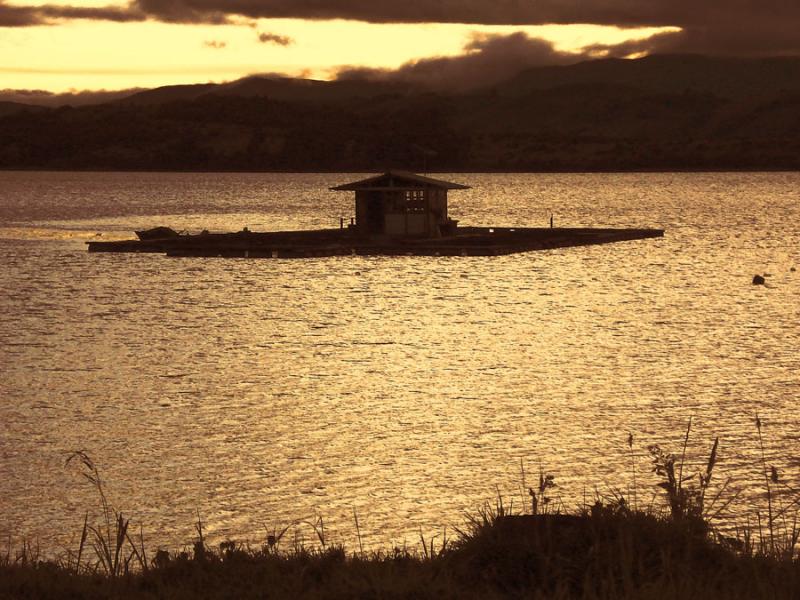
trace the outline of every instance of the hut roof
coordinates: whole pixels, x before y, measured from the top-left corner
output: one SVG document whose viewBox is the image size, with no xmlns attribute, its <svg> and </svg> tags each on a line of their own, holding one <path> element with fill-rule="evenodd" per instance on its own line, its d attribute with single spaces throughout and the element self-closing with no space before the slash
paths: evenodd
<svg viewBox="0 0 800 600">
<path fill-rule="evenodd" d="M 334 191 L 362 191 L 407 190 L 416 190 L 430 187 L 451 190 L 470 189 L 468 186 L 418 175 L 410 172 L 392 170 L 385 173 L 354 182 L 330 188 Z"/>
</svg>

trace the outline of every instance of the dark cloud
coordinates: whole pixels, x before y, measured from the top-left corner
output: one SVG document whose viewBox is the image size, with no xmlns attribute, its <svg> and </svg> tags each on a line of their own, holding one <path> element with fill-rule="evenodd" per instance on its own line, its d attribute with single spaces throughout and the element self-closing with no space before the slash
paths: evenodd
<svg viewBox="0 0 800 600">
<path fill-rule="evenodd" d="M 581 53 L 591 57 L 623 58 L 635 55 L 663 53 L 678 53 L 686 49 L 686 32 L 682 30 L 673 32 L 665 32 L 641 39 L 637 39 L 615 44 L 595 44 L 583 47 Z"/>
<path fill-rule="evenodd" d="M 35 8 L 44 19 L 55 19 L 74 20 L 78 19 L 95 20 L 101 20 L 117 22 L 128 22 L 141 21 L 147 18 L 145 14 L 133 6 L 123 7 L 114 6 L 100 7 L 83 7 L 48 5 L 42 5 Z"/>
<path fill-rule="evenodd" d="M 227 47 L 227 42 L 214 40 L 204 41 L 203 46 L 211 49 L 223 49 Z"/>
<path fill-rule="evenodd" d="M 35 9 L 27 7 L 10 6 L 0 0 L 0 27 L 24 27 L 42 24 L 42 18 Z"/>
<path fill-rule="evenodd" d="M 287 46 L 292 44 L 294 40 L 290 37 L 266 32 L 258 34 L 258 40 L 262 43 L 267 43 L 274 44 L 282 46 Z"/>
<path fill-rule="evenodd" d="M 597 44 L 587 46 L 575 52 L 558 51 L 546 40 L 530 37 L 520 32 L 509 35 L 496 35 L 474 34 L 472 40 L 465 46 L 463 54 L 457 56 L 426 58 L 409 62 L 396 69 L 380 69 L 352 66 L 341 67 L 335 74 L 337 80 L 365 80 L 398 82 L 422 86 L 436 90 L 463 91 L 491 85 L 510 79 L 520 72 L 534 67 L 573 64 L 588 60 L 603 58 L 627 58 L 631 56 L 685 52 L 708 53 L 713 48 L 728 47 L 732 50 L 754 46 L 741 46 L 748 38 L 738 38 L 734 41 L 717 33 L 702 35 L 683 30 L 673 32 L 664 32 L 642 39 L 629 41 L 614 45 Z"/>
<path fill-rule="evenodd" d="M 140 12 L 147 15 L 151 18 L 166 22 L 177 23 L 229 24 L 237 22 L 235 17 L 244 14 L 235 6 L 231 6 L 223 0 L 216 2 L 198 2 L 178 0 L 131 0 L 128 10 Z"/>
<path fill-rule="evenodd" d="M 348 19 L 377 23 L 416 23 L 429 22 L 498 25 L 572 24 L 580 23 L 614 25 L 623 27 L 668 26 L 682 28 L 683 36 L 673 35 L 652 40 L 650 44 L 656 51 L 695 52 L 714 54 L 745 55 L 800 54 L 800 36 L 797 25 L 800 20 L 800 3 L 796 0 L 592 0 L 231 0 L 131 0 L 126 7 L 85 8 L 77 6 L 57 6 L 45 3 L 35 7 L 17 6 L 7 0 L 0 0 L 0 26 L 21 26 L 43 24 L 62 19 L 99 19 L 117 21 L 131 21 L 147 19 L 181 23 L 238 23 L 259 18 Z"/>
<path fill-rule="evenodd" d="M 45 4 L 34 6 L 17 6 L 0 0 L 0 27 L 23 27 L 41 25 L 48 25 L 60 20 L 73 20 L 80 19 L 122 22 L 142 21 L 146 19 L 147 15 L 133 5 L 126 6 L 88 7 L 66 6 Z"/>
<path fill-rule="evenodd" d="M 465 53 L 459 56 L 430 58 L 412 61 L 395 70 L 374 69 L 355 67 L 344 67 L 337 72 L 337 80 L 371 80 L 396 81 L 424 86 L 429 88 L 462 91 L 494 84 L 512 77 L 523 70 L 539 66 L 571 64 L 590 58 L 590 54 L 561 52 L 554 49 L 551 43 L 541 39 L 531 38 L 522 32 L 506 36 L 498 35 L 474 35 L 471 41 L 465 48 Z M 595 48 L 593 52 L 601 52 Z"/>
<path fill-rule="evenodd" d="M 395 0 L 130 0 L 129 8 L 66 8 L 88 14 L 95 10 L 100 11 L 97 18 L 103 18 L 106 10 L 112 18 L 120 13 L 144 14 L 164 20 L 190 22 L 201 20 L 216 22 L 229 16 L 265 18 L 347 19 L 386 23 L 413 23 L 432 22 L 500 25 L 567 24 L 582 23 L 618 25 L 623 27 L 642 26 L 675 26 L 696 27 L 707 25 L 751 27 L 753 18 L 762 23 L 789 24 L 800 15 L 800 5 L 793 0 L 705 0 L 701 3 L 691 0 L 410 0 L 402 2 Z M 0 5 L 9 5 L 8 0 L 0 0 Z M 23 12 L 26 8 L 9 6 Z"/>
<path fill-rule="evenodd" d="M 136 0 L 131 0 L 127 6 L 86 7 L 66 5 L 43 4 L 32 6 L 19 6 L 0 0 L 0 27 L 21 27 L 53 24 L 63 20 L 92 20 L 118 22 L 135 22 L 149 20 L 159 20 L 168 22 L 222 24 L 235 23 L 236 19 L 228 15 L 223 11 L 211 9 L 195 10 L 188 6 L 175 7 L 174 11 L 165 1 L 157 12 L 144 10 Z"/>
<path fill-rule="evenodd" d="M 146 13 L 171 19 L 180 14 L 195 15 L 218 13 L 254 18 L 346 19 L 385 23 L 407 23 L 440 22 L 503 25 L 518 25 L 552 23 L 587 23 L 618 24 L 623 26 L 672 24 L 686 20 L 686 13 L 697 13 L 697 7 L 688 0 L 645 2 L 637 0 L 408 0 L 401 2 L 394 0 L 135 0 L 134 4 Z M 749 0 L 732 0 L 746 4 Z"/>
<path fill-rule="evenodd" d="M 655 52 L 689 52 L 707 54 L 754 56 L 792 55 L 800 53 L 800 29 L 798 25 L 800 18 L 800 2 L 797 2 L 795 15 L 786 15 L 786 19 L 772 19 L 756 12 L 748 20 L 744 15 L 740 21 L 723 18 L 713 23 L 685 27 L 682 34 L 658 38 L 651 48 Z"/>
</svg>

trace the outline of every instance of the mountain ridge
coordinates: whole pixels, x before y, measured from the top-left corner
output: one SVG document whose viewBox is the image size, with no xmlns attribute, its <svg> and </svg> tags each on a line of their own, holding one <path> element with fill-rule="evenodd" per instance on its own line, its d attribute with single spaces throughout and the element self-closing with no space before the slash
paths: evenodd
<svg viewBox="0 0 800 600">
<path fill-rule="evenodd" d="M 98 105 L 54 108 L 0 107 L 0 168 L 160 170 L 228 170 L 363 171 L 399 166 L 411 169 L 516 171 L 607 170 L 800 169 L 800 58 L 754 59 L 723 59 L 690 55 L 665 55 L 633 60 L 610 59 L 528 70 L 503 83 L 461 94 L 428 90 L 402 82 L 354 80 L 328 82 L 257 75 L 226 84 L 158 87 Z"/>
</svg>

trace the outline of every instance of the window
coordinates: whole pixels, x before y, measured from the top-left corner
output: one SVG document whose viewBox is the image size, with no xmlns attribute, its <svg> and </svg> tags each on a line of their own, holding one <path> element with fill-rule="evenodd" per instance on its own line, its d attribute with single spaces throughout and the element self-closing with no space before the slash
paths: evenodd
<svg viewBox="0 0 800 600">
<path fill-rule="evenodd" d="M 424 190 L 409 190 L 405 192 L 405 208 L 407 213 L 421 213 L 425 212 L 426 206 L 426 195 Z"/>
</svg>

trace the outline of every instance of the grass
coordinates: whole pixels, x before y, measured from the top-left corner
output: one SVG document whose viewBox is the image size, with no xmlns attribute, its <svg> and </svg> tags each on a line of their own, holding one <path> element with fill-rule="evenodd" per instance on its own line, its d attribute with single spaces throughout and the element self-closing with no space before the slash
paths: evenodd
<svg viewBox="0 0 800 600">
<path fill-rule="evenodd" d="M 426 538 L 421 531 L 419 546 L 370 552 L 364 551 L 358 513 L 353 511 L 358 547 L 352 550 L 329 543 L 322 515 L 304 523 L 315 531 L 318 543 L 309 548 L 299 543 L 282 548 L 282 541 L 289 528 L 268 531 L 263 546 L 250 548 L 229 540 L 211 548 L 198 513 L 197 538 L 191 552 L 171 553 L 161 550 L 148 557 L 142 535 L 131 536 L 129 522 L 109 504 L 98 469 L 84 452 L 70 456 L 97 491 L 101 508 L 98 526 L 85 519 L 79 546 L 59 560 L 41 560 L 39 548 L 27 544 L 0 557 L 0 598 L 553 598 L 558 599 L 675 598 L 800 598 L 800 565 L 797 519 L 800 496 L 782 482 L 777 467 L 766 464 L 761 419 L 756 420 L 761 460 L 759 485 L 763 487 L 766 513 L 730 532 L 717 529 L 714 522 L 738 497 L 729 491 L 730 479 L 714 486 L 720 440 L 713 440 L 706 463 L 693 474 L 685 459 L 691 428 L 689 421 L 679 456 L 654 445 L 647 449 L 663 502 L 644 508 L 617 492 L 567 512 L 555 498 L 555 477 L 540 469 L 535 487 L 528 487 L 524 512 L 510 510 L 501 497 L 467 518 L 466 524 L 451 537 Z M 637 478 L 633 435 L 628 436 L 632 475 Z M 526 473 L 521 464 L 521 492 L 525 495 Z"/>
</svg>

